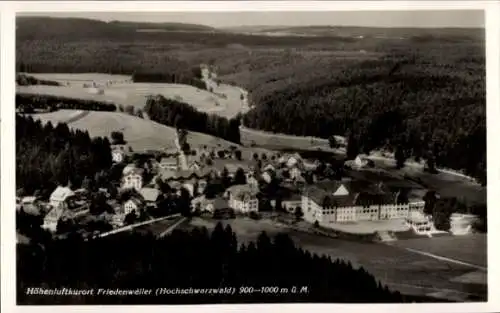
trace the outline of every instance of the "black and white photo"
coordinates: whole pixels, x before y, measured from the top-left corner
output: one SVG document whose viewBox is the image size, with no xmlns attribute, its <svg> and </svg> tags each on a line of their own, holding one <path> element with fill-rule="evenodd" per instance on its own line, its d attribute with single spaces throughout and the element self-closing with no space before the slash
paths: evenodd
<svg viewBox="0 0 500 313">
<path fill-rule="evenodd" d="M 486 39 L 484 10 L 428 10 L 408 10 L 185 12 L 17 12 L 15 23 L 15 85 L 16 305 L 79 305 L 317 303 L 443 303 L 488 302 L 487 196 L 486 99 Z"/>
</svg>

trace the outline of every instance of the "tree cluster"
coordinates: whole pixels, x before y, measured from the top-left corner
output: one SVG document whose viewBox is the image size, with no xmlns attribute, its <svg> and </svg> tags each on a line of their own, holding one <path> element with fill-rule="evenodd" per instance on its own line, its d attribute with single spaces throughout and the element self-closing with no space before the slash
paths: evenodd
<svg viewBox="0 0 500 313">
<path fill-rule="evenodd" d="M 146 106 L 144 110 L 152 120 L 165 125 L 175 127 L 178 129 L 184 129 L 209 134 L 236 143 L 240 144 L 239 117 L 230 119 L 212 114 L 208 114 L 204 112 L 200 112 L 193 107 L 191 105 L 161 96 L 156 96 L 147 98 Z"/>
<path fill-rule="evenodd" d="M 184 72 L 174 72 L 170 73 L 158 72 L 134 72 L 132 75 L 132 81 L 138 83 L 146 82 L 149 83 L 167 83 L 182 84 L 191 85 L 196 87 L 200 89 L 206 89 L 206 84 L 197 76 L 193 76 L 198 74 L 191 71 L 186 71 Z"/>
<path fill-rule="evenodd" d="M 70 130 L 66 124 L 60 123 L 54 126 L 49 122 L 44 125 L 39 121 L 35 121 L 30 117 L 16 116 L 16 184 L 18 189 L 23 189 L 26 194 L 33 194 L 37 190 L 45 195 L 53 191 L 57 185 L 66 185 L 70 183 L 75 187 L 81 186 L 85 176 L 95 179 L 94 187 L 106 183 L 106 178 L 100 173 L 109 169 L 112 163 L 109 139 L 100 137 L 90 138 L 89 133 L 78 130 Z"/>
<path fill-rule="evenodd" d="M 287 235 L 281 234 L 272 239 L 263 232 L 255 242 L 239 245 L 235 234 L 229 225 L 225 228 L 219 223 L 211 234 L 204 228 L 195 228 L 191 232 L 176 230 L 170 235 L 161 239 L 155 239 L 152 235 L 124 234 L 88 241 L 79 240 L 75 237 L 65 240 L 46 242 L 43 248 L 36 245 L 17 245 L 18 303 L 27 304 L 167 304 L 289 302 L 367 302 L 372 303 L 418 301 L 416 298 L 406 297 L 383 286 L 370 274 L 362 268 L 355 269 L 350 263 L 343 260 L 312 254 L 297 247 Z M 276 286 L 280 288 L 307 287 L 307 292 L 266 294 L 208 295 L 204 294 L 188 295 L 178 295 L 114 297 L 93 295 L 89 297 L 81 296 L 44 297 L 26 295 L 25 288 L 30 286 L 49 287 L 62 286 L 79 289 L 96 288 L 118 288 L 123 289 L 138 288 L 214 288 L 254 286 Z"/>
<path fill-rule="evenodd" d="M 25 113 L 31 113 L 35 110 L 52 111 L 60 109 L 80 110 L 99 111 L 116 111 L 116 108 L 115 104 L 90 100 L 64 97 L 49 95 L 36 94 L 16 93 L 16 108 Z"/>
<path fill-rule="evenodd" d="M 35 77 L 23 74 L 17 74 L 16 77 L 16 84 L 21 86 L 38 85 L 58 86 L 62 86 L 59 82 L 47 80 L 39 79 Z"/>
</svg>

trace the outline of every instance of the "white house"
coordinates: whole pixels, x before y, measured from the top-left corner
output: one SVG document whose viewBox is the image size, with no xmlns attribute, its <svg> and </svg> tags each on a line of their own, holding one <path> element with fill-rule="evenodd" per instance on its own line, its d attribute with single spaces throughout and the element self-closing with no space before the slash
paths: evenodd
<svg viewBox="0 0 500 313">
<path fill-rule="evenodd" d="M 298 194 L 293 194 L 281 200 L 281 207 L 286 211 L 290 213 L 294 213 L 295 212 L 297 207 L 301 208 L 302 202 L 301 196 Z"/>
<path fill-rule="evenodd" d="M 160 168 L 164 170 L 170 170 L 174 171 L 178 170 L 178 159 L 176 156 L 173 156 L 169 157 L 165 157 L 160 160 Z"/>
<path fill-rule="evenodd" d="M 289 171 L 290 178 L 293 180 L 297 180 L 301 178 L 302 176 L 302 172 L 299 168 L 295 166 L 296 167 L 291 168 Z"/>
<path fill-rule="evenodd" d="M 368 161 L 364 158 L 358 155 L 354 160 L 348 160 L 344 163 L 348 166 L 354 169 L 360 169 L 364 167 L 368 164 Z"/>
<path fill-rule="evenodd" d="M 243 213 L 258 212 L 258 206 L 257 191 L 248 185 L 236 185 L 229 188 L 226 193 L 229 199 L 229 207 L 238 212 Z"/>
<path fill-rule="evenodd" d="M 407 225 L 411 227 L 415 233 L 423 235 L 424 234 L 431 234 L 434 230 L 435 232 L 434 226 L 431 220 L 428 216 L 425 216 L 422 212 L 416 211 L 411 211 L 408 216 L 405 220 L 407 224 Z"/>
<path fill-rule="evenodd" d="M 250 176 L 248 177 L 247 178 L 247 184 L 253 188 L 253 189 L 258 190 L 259 186 L 259 182 L 258 181 L 255 177 L 251 176 Z"/>
<path fill-rule="evenodd" d="M 134 198 L 133 198 L 126 201 L 123 206 L 123 213 L 125 216 L 132 212 L 135 212 L 137 216 L 138 215 L 141 207 L 141 205 L 140 201 Z"/>
<path fill-rule="evenodd" d="M 146 202 L 147 205 L 151 207 L 155 207 L 160 199 L 160 192 L 157 188 L 143 187 L 139 192 Z"/>
<path fill-rule="evenodd" d="M 140 168 L 132 167 L 127 166 L 124 170 L 121 184 L 121 188 L 124 189 L 134 189 L 138 191 L 142 188 L 143 184 L 143 169 Z"/>
<path fill-rule="evenodd" d="M 75 193 L 68 187 L 58 186 L 53 192 L 50 197 L 50 204 L 53 208 L 58 207 L 65 203 L 66 200 L 70 197 L 75 195 Z"/>
<path fill-rule="evenodd" d="M 125 157 L 125 150 L 124 152 L 125 146 L 123 145 L 116 145 L 112 147 L 112 161 L 115 163 L 120 163 L 124 161 Z"/>
<path fill-rule="evenodd" d="M 261 176 L 263 180 L 267 183 L 270 183 L 272 181 L 272 177 L 270 173 L 270 172 L 265 171 L 267 172 L 262 173 Z"/>
<path fill-rule="evenodd" d="M 463 235 L 470 234 L 472 231 L 472 225 L 479 219 L 477 215 L 469 214 L 465 214 L 453 213 L 450 217 L 450 232 L 454 235 Z"/>
<path fill-rule="evenodd" d="M 290 168 L 295 166 L 301 162 L 302 162 L 302 160 L 301 156 L 297 153 L 296 153 L 289 157 L 286 163 L 287 167 L 289 167 Z"/>
</svg>

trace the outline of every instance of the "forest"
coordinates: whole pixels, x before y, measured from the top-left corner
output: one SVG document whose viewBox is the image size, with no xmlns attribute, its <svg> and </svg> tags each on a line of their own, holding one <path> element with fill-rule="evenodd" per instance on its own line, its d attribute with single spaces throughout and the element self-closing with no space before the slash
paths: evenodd
<svg viewBox="0 0 500 313">
<path fill-rule="evenodd" d="M 160 73 L 155 79 L 186 82 L 197 86 L 198 75 L 190 69 L 205 63 L 214 67 L 220 82 L 234 84 L 248 90 L 250 105 L 255 108 L 244 116 L 243 124 L 248 127 L 277 132 L 327 138 L 333 135 L 345 135 L 357 144 L 351 151 L 366 152 L 379 148 L 399 151 L 400 159 L 423 159 L 435 166 L 462 170 L 486 185 L 486 127 L 485 48 L 484 29 L 386 29 L 351 27 L 318 28 L 308 27 L 294 30 L 316 35 L 311 37 L 250 35 L 220 31 L 137 32 L 135 26 L 122 27 L 111 23 L 81 19 L 20 18 L 17 22 L 16 65 L 20 72 L 96 72 L 120 74 Z"/>
<path fill-rule="evenodd" d="M 475 54 L 464 55 L 472 51 L 462 50 L 453 52 L 446 58 L 442 55 L 432 55 L 432 49 L 410 57 L 397 57 L 343 64 L 335 64 L 330 67 L 314 67 L 308 72 L 305 67 L 299 67 L 305 75 L 300 75 L 292 69 L 287 69 L 294 75 L 280 76 L 280 70 L 268 71 L 266 80 L 272 80 L 269 84 L 251 86 L 250 101 L 254 108 L 243 117 L 243 124 L 248 127 L 303 136 L 315 136 L 328 138 L 332 135 L 346 135 L 352 144 L 357 146 L 353 151 L 367 153 L 379 147 L 394 151 L 399 148 L 405 158 L 432 160 L 435 166 L 463 170 L 486 185 L 486 114 L 485 69 L 484 56 L 474 49 Z"/>
<path fill-rule="evenodd" d="M 42 94 L 37 94 L 21 93 L 17 92 L 15 100 L 16 102 L 16 109 L 25 113 L 32 113 L 36 110 L 45 111 L 54 111 L 60 109 L 82 110 L 97 111 L 116 111 L 116 105 L 112 103 L 90 100 L 74 98 L 70 98 L 58 96 Z"/>
<path fill-rule="evenodd" d="M 190 105 L 176 100 L 166 98 L 162 96 L 156 96 L 152 97 L 148 97 L 144 110 L 152 120 L 165 125 L 187 130 L 209 134 L 238 144 L 240 143 L 239 122 L 239 116 L 235 118 L 231 119 L 199 111 Z"/>
<path fill-rule="evenodd" d="M 196 228 L 191 231 L 176 230 L 170 235 L 161 239 L 135 233 L 122 234 L 85 242 L 75 236 L 65 240 L 41 242 L 17 246 L 18 263 L 17 267 L 18 281 L 18 304 L 186 304 L 209 303 L 328 302 L 353 303 L 386 303 L 420 301 L 425 299 L 404 296 L 385 287 L 363 268 L 355 269 L 350 262 L 310 253 L 297 247 L 287 235 L 277 235 L 272 239 L 262 232 L 255 243 L 240 244 L 230 226 L 224 227 L 219 222 L 211 234 L 205 228 Z M 51 297 L 26 295 L 25 288 L 34 286 L 50 288 L 64 286 L 77 289 L 98 288 L 112 288 L 133 289 L 139 286 L 143 288 L 216 288 L 250 286 L 275 286 L 290 288 L 297 286 L 297 293 L 265 294 L 236 294 L 232 296 L 216 295 L 174 295 L 117 297 L 103 296 L 73 296 Z M 309 292 L 298 292 L 304 285 Z M 428 297 L 427 301 L 437 301 Z"/>
<path fill-rule="evenodd" d="M 94 178 L 110 168 L 112 163 L 110 144 L 107 138 L 96 137 L 91 139 L 88 133 L 78 130 L 70 130 L 66 124 L 60 123 L 54 126 L 50 122 L 44 125 L 39 120 L 35 121 L 30 117 L 24 117 L 17 114 L 16 119 L 16 184 L 19 195 L 28 194 L 44 197 L 51 192 L 59 185 L 65 185 L 69 183 L 74 187 L 80 186 L 85 177 Z"/>
</svg>

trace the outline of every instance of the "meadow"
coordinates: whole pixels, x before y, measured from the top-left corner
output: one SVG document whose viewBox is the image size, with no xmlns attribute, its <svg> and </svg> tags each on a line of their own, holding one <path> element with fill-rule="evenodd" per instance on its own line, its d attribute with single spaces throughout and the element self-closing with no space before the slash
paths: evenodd
<svg viewBox="0 0 500 313">
<path fill-rule="evenodd" d="M 379 280 L 393 289 L 408 294 L 423 296 L 435 296 L 458 301 L 464 301 L 481 298 L 486 299 L 486 282 L 484 274 L 478 282 L 477 278 L 473 283 L 459 279 L 465 275 L 471 275 L 478 270 L 463 265 L 445 262 L 426 256 L 413 253 L 397 246 L 390 246 L 385 244 L 367 243 L 330 238 L 292 230 L 286 226 L 267 219 L 257 220 L 238 217 L 234 219 L 221 221 L 224 226 L 230 224 L 239 241 L 248 242 L 256 240 L 260 232 L 264 231 L 271 237 L 280 233 L 287 233 L 298 246 L 313 253 L 330 255 L 333 259 L 339 258 L 349 261 L 355 267 L 362 266 Z M 188 225 L 181 226 L 188 229 L 192 227 L 206 227 L 210 230 L 216 226 L 217 220 L 201 218 L 193 218 Z M 452 237 L 441 237 L 446 238 L 447 244 L 458 246 L 467 239 Z M 421 238 L 422 247 L 429 238 Z M 405 241 L 401 240 L 396 243 L 405 246 Z M 442 238 L 433 238 L 429 243 L 433 245 L 434 240 Z M 467 255 L 468 251 L 460 254 Z M 459 250 L 455 249 L 459 255 Z"/>
</svg>

